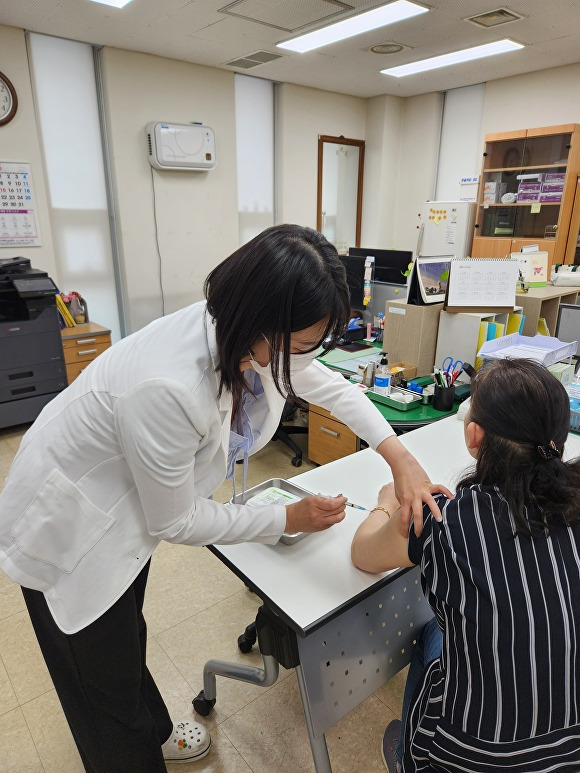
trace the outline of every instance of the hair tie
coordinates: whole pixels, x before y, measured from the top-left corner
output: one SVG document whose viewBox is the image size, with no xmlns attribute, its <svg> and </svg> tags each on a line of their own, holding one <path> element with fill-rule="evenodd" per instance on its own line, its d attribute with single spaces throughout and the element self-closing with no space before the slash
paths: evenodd
<svg viewBox="0 0 580 773">
<path fill-rule="evenodd" d="M 555 458 L 560 458 L 562 454 L 558 449 L 554 441 L 555 440 L 551 440 L 548 445 L 544 446 L 537 445 L 538 451 L 542 457 L 546 460 L 551 460 Z"/>
</svg>

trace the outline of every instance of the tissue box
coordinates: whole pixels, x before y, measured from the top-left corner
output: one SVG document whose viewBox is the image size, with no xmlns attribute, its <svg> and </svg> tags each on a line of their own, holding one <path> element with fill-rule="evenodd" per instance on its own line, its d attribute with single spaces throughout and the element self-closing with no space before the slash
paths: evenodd
<svg viewBox="0 0 580 773">
<path fill-rule="evenodd" d="M 562 193 L 564 188 L 563 182 L 559 181 L 554 181 L 552 182 L 544 182 L 542 185 L 542 192 L 558 192 Z"/>
<path fill-rule="evenodd" d="M 542 184 L 539 182 L 530 182 L 528 183 L 520 183 L 518 190 L 518 195 L 525 192 L 529 193 L 530 192 L 540 192 L 542 189 Z"/>
<path fill-rule="evenodd" d="M 562 196 L 562 192 L 543 192 L 539 194 L 539 202 L 553 203 L 557 203 L 561 202 Z M 520 200 L 518 196 L 518 201 Z"/>
<path fill-rule="evenodd" d="M 544 173 L 544 182 L 558 182 L 563 184 L 565 180 L 565 173 Z"/>
<path fill-rule="evenodd" d="M 526 192 L 518 193 L 517 199 L 518 203 L 523 202 L 532 202 L 530 203 L 539 202 L 541 194 L 539 190 L 538 192 Z"/>
<path fill-rule="evenodd" d="M 483 198 L 483 203 L 499 203 L 502 195 L 507 191 L 507 183 L 503 183 L 491 181 L 484 183 Z"/>
</svg>

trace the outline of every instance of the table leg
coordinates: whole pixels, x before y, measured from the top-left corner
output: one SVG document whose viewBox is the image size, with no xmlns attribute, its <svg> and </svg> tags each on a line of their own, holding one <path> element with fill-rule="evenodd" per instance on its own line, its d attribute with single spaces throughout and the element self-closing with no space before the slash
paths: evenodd
<svg viewBox="0 0 580 773">
<path fill-rule="evenodd" d="M 295 669 L 298 681 L 310 744 L 316 773 L 332 773 L 331 765 L 325 738 L 324 733 L 321 733 L 319 737 L 315 735 L 307 689 L 303 669 L 300 664 Z"/>
</svg>

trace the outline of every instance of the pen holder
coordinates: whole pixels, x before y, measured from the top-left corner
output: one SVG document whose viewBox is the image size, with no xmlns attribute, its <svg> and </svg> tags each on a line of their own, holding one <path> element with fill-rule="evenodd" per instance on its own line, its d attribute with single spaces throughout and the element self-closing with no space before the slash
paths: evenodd
<svg viewBox="0 0 580 773">
<path fill-rule="evenodd" d="M 433 399 L 433 408 L 439 411 L 449 411 L 453 409 L 453 406 L 455 394 L 455 386 L 445 387 L 435 385 Z"/>
</svg>

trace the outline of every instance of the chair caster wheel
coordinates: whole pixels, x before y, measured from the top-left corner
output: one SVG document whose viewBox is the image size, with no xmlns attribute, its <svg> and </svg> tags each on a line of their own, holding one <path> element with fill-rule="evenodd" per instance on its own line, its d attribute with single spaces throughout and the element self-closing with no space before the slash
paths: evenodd
<svg viewBox="0 0 580 773">
<path fill-rule="evenodd" d="M 243 635 L 238 638 L 238 647 L 241 652 L 245 654 L 250 653 L 253 647 L 253 643 L 246 639 Z"/>
<path fill-rule="evenodd" d="M 256 630 L 255 623 L 248 625 L 243 634 L 239 636 L 237 641 L 239 650 L 243 653 L 246 654 L 250 652 L 257 639 L 257 634 Z"/>
<path fill-rule="evenodd" d="M 192 703 L 195 711 L 202 716 L 208 716 L 211 712 L 216 702 L 215 698 L 210 700 L 206 699 L 203 690 L 193 699 Z"/>
<path fill-rule="evenodd" d="M 302 459 L 298 457 L 294 457 L 291 461 L 292 465 L 296 467 L 300 467 L 302 464 Z"/>
</svg>

